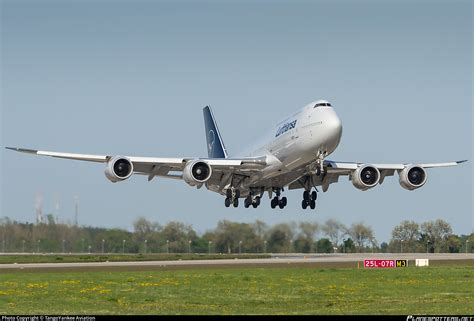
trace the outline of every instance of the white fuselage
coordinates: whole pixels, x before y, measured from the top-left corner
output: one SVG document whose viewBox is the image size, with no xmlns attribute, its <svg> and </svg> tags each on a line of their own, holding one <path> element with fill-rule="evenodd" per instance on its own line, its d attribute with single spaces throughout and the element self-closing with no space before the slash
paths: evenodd
<svg viewBox="0 0 474 321">
<path fill-rule="evenodd" d="M 243 188 L 254 187 L 263 187 L 267 189 L 273 186 L 286 186 L 291 182 L 300 174 L 299 169 L 302 170 L 316 161 L 319 155 L 323 154 L 324 157 L 332 153 L 337 147 L 340 141 L 342 133 L 342 124 L 334 109 L 330 106 L 323 106 L 313 107 L 319 102 L 328 103 L 325 101 L 317 101 L 307 105 L 291 116 L 277 124 L 271 134 L 265 138 L 264 143 L 253 151 L 244 156 L 260 157 L 265 156 L 268 166 L 262 171 L 257 173 L 244 183 Z"/>
</svg>

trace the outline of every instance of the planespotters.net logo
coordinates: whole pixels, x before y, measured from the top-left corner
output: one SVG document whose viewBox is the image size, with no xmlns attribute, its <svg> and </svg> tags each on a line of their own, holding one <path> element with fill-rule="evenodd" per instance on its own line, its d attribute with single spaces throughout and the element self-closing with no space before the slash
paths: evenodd
<svg viewBox="0 0 474 321">
<path fill-rule="evenodd" d="M 474 317 L 470 316 L 414 316 L 411 315 L 407 316 L 406 321 L 474 321 Z"/>
</svg>

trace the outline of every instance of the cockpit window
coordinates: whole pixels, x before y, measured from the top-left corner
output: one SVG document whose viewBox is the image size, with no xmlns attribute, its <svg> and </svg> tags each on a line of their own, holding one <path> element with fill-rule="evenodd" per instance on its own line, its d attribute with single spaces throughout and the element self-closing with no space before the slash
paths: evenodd
<svg viewBox="0 0 474 321">
<path fill-rule="evenodd" d="M 318 103 L 316 104 L 315 104 L 314 108 L 316 108 L 322 106 L 327 106 L 331 107 L 332 105 L 329 103 Z"/>
</svg>

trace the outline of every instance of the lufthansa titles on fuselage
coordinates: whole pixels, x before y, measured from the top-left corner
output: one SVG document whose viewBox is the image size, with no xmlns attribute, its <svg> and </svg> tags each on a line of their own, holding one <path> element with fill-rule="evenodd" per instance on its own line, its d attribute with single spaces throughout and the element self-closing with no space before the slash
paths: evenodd
<svg viewBox="0 0 474 321">
<path fill-rule="evenodd" d="M 280 127 L 279 128 L 275 136 L 276 137 L 277 137 L 296 127 L 297 120 L 293 120 L 295 121 L 285 123 L 285 124 Z"/>
</svg>

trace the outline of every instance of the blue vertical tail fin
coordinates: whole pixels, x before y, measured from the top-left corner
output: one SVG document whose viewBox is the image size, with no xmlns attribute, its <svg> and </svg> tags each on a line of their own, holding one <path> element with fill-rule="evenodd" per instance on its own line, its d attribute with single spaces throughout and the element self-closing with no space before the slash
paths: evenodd
<svg viewBox="0 0 474 321">
<path fill-rule="evenodd" d="M 223 142 L 218 128 L 211 109 L 208 105 L 203 110 L 205 129 L 207 142 L 208 158 L 227 158 L 227 152 Z"/>
</svg>

